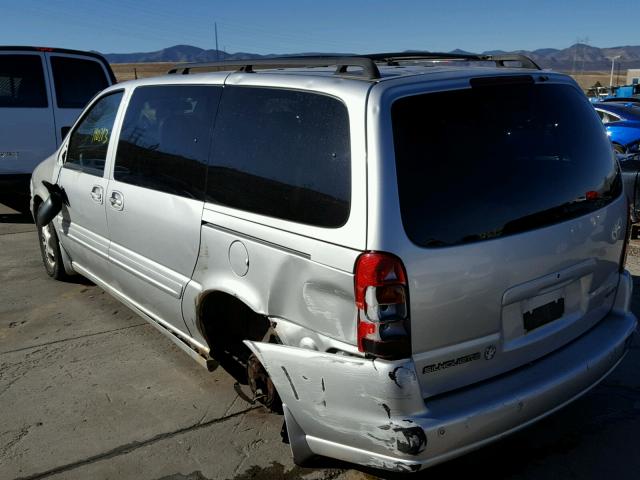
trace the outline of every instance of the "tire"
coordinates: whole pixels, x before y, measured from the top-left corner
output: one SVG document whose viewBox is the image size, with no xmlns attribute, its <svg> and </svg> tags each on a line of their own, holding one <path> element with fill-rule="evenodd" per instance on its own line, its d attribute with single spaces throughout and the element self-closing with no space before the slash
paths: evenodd
<svg viewBox="0 0 640 480">
<path fill-rule="evenodd" d="M 59 241 L 54 226 L 50 223 L 46 225 L 37 227 L 40 249 L 43 262 L 46 271 L 49 276 L 57 280 L 65 280 L 67 277 L 62 260 Z"/>
</svg>

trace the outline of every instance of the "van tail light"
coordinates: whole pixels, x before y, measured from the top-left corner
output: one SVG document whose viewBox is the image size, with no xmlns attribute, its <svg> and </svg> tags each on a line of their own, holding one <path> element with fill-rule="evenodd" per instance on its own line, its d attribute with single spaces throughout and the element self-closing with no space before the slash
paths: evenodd
<svg viewBox="0 0 640 480">
<path fill-rule="evenodd" d="M 360 255 L 356 261 L 355 270 L 355 300 L 358 316 L 357 338 L 359 351 L 369 355 L 386 359 L 408 358 L 411 354 L 411 346 L 407 278 L 404 266 L 399 258 L 389 253 L 377 252 L 368 252 Z"/>
</svg>

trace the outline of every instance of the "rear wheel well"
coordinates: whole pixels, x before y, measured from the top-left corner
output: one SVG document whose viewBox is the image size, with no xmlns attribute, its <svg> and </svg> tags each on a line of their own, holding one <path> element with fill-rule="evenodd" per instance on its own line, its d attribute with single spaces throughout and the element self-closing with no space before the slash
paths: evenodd
<svg viewBox="0 0 640 480">
<path fill-rule="evenodd" d="M 216 291 L 208 294 L 201 300 L 198 318 L 198 327 L 205 339 L 211 351 L 211 356 L 220 361 L 227 357 L 231 357 L 245 365 L 250 353 L 249 349 L 243 344 L 244 340 L 262 341 L 270 330 L 270 323 L 267 317 L 257 313 L 245 303 L 234 296 L 223 292 Z"/>
<path fill-rule="evenodd" d="M 207 294 L 199 303 L 198 327 L 210 347 L 210 355 L 218 361 L 222 367 L 240 383 L 249 385 L 253 397 L 253 401 L 257 400 L 270 410 L 281 413 L 282 409 L 280 397 L 267 372 L 256 357 L 242 341 L 247 340 L 273 342 L 279 342 L 268 318 L 264 315 L 258 313 L 241 300 L 234 296 L 220 291 L 215 291 Z"/>
</svg>

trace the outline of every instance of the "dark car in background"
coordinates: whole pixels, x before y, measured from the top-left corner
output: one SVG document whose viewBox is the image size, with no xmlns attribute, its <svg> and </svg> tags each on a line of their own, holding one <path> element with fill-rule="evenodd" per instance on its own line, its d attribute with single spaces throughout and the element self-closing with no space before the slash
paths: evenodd
<svg viewBox="0 0 640 480">
<path fill-rule="evenodd" d="M 628 199 L 631 222 L 635 224 L 640 221 L 640 153 L 635 154 L 619 154 L 617 155 L 621 170 L 624 189 Z M 633 238 L 638 238 L 638 225 L 634 225 L 631 232 Z"/>
<path fill-rule="evenodd" d="M 608 103 L 615 102 L 619 102 L 636 104 L 640 104 L 640 97 L 610 97 L 608 98 L 602 99 L 601 102 Z"/>
</svg>

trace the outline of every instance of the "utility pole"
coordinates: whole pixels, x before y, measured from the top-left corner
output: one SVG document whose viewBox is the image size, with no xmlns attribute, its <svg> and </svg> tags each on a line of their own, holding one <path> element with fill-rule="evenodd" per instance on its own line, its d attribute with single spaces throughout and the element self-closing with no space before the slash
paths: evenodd
<svg viewBox="0 0 640 480">
<path fill-rule="evenodd" d="M 582 53 L 582 60 L 581 69 L 580 73 L 583 74 L 584 72 L 584 66 L 585 62 L 586 52 L 587 47 L 589 47 L 589 38 L 588 36 L 584 38 L 584 43 Z"/>
<path fill-rule="evenodd" d="M 616 55 L 618 56 L 606 57 L 612 61 L 611 65 L 610 84 L 610 91 L 612 94 L 613 90 L 613 82 L 614 66 L 615 60 L 621 57 L 621 55 Z"/>
<path fill-rule="evenodd" d="M 576 38 L 576 42 L 575 44 L 573 60 L 572 67 L 572 75 L 575 75 L 576 71 L 576 63 L 578 51 L 580 40 L 579 38 Z"/>
<path fill-rule="evenodd" d="M 218 39 L 217 24 L 217 22 L 214 22 L 215 38 L 216 56 L 216 61 L 219 61 Z"/>
</svg>

